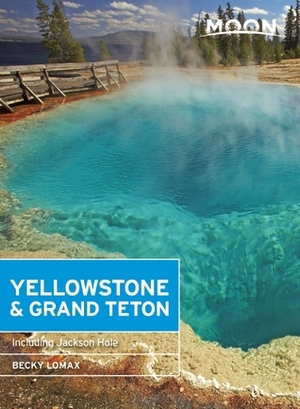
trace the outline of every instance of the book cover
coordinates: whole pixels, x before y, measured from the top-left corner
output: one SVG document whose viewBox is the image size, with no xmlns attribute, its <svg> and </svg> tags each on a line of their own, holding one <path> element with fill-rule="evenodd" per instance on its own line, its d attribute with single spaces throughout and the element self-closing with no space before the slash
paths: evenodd
<svg viewBox="0 0 300 409">
<path fill-rule="evenodd" d="M 1 174 L 0 229 L 0 361 L 0 407 L 27 408 L 224 408 L 299 408 L 299 238 L 299 110 L 300 2 L 288 6 L 280 2 L 240 0 L 239 4 L 208 2 L 94 2 L 82 3 L 40 0 L 36 2 L 19 2 L 15 9 L 0 3 L 0 170 Z"/>
</svg>

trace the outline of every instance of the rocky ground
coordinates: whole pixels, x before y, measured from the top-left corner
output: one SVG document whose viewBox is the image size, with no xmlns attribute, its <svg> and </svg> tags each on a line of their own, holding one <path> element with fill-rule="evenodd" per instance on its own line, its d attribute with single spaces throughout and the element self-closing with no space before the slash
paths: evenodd
<svg viewBox="0 0 300 409">
<path fill-rule="evenodd" d="M 270 64 L 261 66 L 262 67 L 257 68 L 258 77 L 260 81 L 269 82 L 279 83 L 294 84 L 300 84 L 300 59 L 294 59 L 292 60 L 284 60 L 279 63 Z"/>
<path fill-rule="evenodd" d="M 292 396 L 264 396 L 256 387 L 249 387 L 242 390 L 228 390 L 225 385 L 199 384 L 184 370 L 178 377 L 163 378 L 159 379 L 140 377 L 110 377 L 116 372 L 123 375 L 130 375 L 135 373 L 137 367 L 143 366 L 145 358 L 138 356 L 132 356 L 117 362 L 112 366 L 99 367 L 99 365 L 82 361 L 81 372 L 82 377 L 57 377 L 64 372 L 55 371 L 55 377 L 38 377 L 42 375 L 54 376 L 52 370 L 43 370 L 36 372 L 35 377 L 7 377 L 1 378 L 0 387 L 0 409 L 96 409 L 100 408 L 113 409 L 145 409 L 149 408 L 154 409 L 251 409 L 294 409 L 299 408 L 299 400 Z M 2 353 L 13 352 L 9 335 L 1 334 L 0 339 Z M 10 359 L 6 356 L 1 356 L 1 371 L 9 371 Z M 41 358 L 47 361 L 61 360 L 60 356 Z M 24 335 L 14 334 L 15 339 L 24 339 Z M 94 377 L 85 376 L 86 371 Z M 75 358 L 66 358 L 70 361 Z M 35 359 L 34 354 L 30 358 Z"/>
</svg>

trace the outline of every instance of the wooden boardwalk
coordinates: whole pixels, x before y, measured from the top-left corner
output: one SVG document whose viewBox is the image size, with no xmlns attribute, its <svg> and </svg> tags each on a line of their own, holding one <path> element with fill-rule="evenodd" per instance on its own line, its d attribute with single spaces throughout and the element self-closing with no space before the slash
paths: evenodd
<svg viewBox="0 0 300 409">
<path fill-rule="evenodd" d="M 126 78 L 121 72 L 119 68 L 119 64 L 117 60 L 98 62 L 88 63 L 75 63 L 19 66 L 0 66 L 0 106 L 10 112 L 14 112 L 12 105 L 19 103 L 26 103 L 35 102 L 43 105 L 42 97 L 59 96 L 65 97 L 67 93 L 103 89 L 108 91 L 111 86 L 120 87 L 121 82 L 128 82 Z"/>
</svg>

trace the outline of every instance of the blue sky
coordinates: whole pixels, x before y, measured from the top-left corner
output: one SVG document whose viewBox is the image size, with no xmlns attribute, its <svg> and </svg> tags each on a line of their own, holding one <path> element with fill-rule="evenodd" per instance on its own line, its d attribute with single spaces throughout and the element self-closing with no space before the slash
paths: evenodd
<svg viewBox="0 0 300 409">
<path fill-rule="evenodd" d="M 203 14 L 207 12 L 213 19 L 219 4 L 225 9 L 227 0 L 222 1 L 218 0 L 205 1 L 189 0 L 134 0 L 130 1 L 106 0 L 75 0 L 73 1 L 64 1 L 65 9 L 74 36 L 78 38 L 82 37 L 95 36 L 123 30 L 140 30 L 157 31 L 162 23 L 180 25 L 186 33 L 189 26 L 194 27 L 198 17 L 200 8 Z M 38 33 L 38 28 L 36 24 L 37 9 L 35 0 L 0 0 L 0 31 L 15 33 L 21 31 L 29 34 Z M 281 33 L 284 26 L 284 18 L 290 5 L 295 6 L 295 0 L 289 3 L 285 0 L 236 0 L 229 3 L 237 11 L 243 9 L 247 18 L 263 18 L 269 21 L 276 18 Z M 52 0 L 44 0 L 47 4 L 52 5 Z"/>
</svg>

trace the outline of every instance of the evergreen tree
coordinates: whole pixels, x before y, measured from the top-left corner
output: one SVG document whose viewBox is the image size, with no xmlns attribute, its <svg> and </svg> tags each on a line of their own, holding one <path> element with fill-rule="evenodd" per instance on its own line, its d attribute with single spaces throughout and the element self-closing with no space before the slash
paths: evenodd
<svg viewBox="0 0 300 409">
<path fill-rule="evenodd" d="M 201 36 L 206 34 L 203 20 L 200 20 L 200 13 L 199 11 L 198 19 L 195 25 L 195 33 L 193 38 L 195 46 L 196 53 L 201 59 L 201 49 L 202 41 L 204 40 Z"/>
<path fill-rule="evenodd" d="M 225 14 L 221 6 L 221 5 L 218 6 L 217 15 L 218 19 L 224 20 L 223 19 L 225 18 Z"/>
<path fill-rule="evenodd" d="M 51 15 L 50 10 L 48 5 L 46 4 L 41 0 L 37 0 L 37 7 L 39 11 L 39 14 L 36 19 L 37 19 L 40 30 L 39 30 L 43 38 L 44 38 L 43 43 L 44 43 L 49 40 L 50 35 L 50 31 Z"/>
<path fill-rule="evenodd" d="M 84 52 L 79 42 L 75 41 L 72 36 L 68 21 L 65 16 L 63 4 L 61 0 L 53 0 L 53 10 L 50 14 L 50 8 L 41 0 L 37 0 L 37 7 L 39 11 L 37 18 L 38 24 L 43 40 L 42 42 L 48 51 L 49 55 L 49 61 L 58 63 L 67 62 L 79 62 L 84 61 Z"/>
<path fill-rule="evenodd" d="M 100 52 L 100 61 L 104 61 L 112 59 L 111 58 L 111 56 L 106 46 L 104 41 L 102 40 L 101 39 L 99 48 Z"/>
<path fill-rule="evenodd" d="M 239 37 L 235 34 L 231 34 L 233 35 L 228 36 L 228 45 L 227 58 L 226 65 L 235 65 L 238 57 L 239 41 Z M 225 13 L 227 20 L 235 19 L 235 16 L 234 11 L 231 6 L 229 2 L 227 2 L 227 6 L 225 12 Z M 236 26 L 233 22 L 231 25 L 230 23 L 230 30 L 232 31 L 236 30 Z"/>
<path fill-rule="evenodd" d="M 254 56 L 255 61 L 259 64 L 262 65 L 263 61 L 266 57 L 267 47 L 266 36 L 258 34 L 254 34 L 252 39 L 252 43 Z M 260 30 L 258 31 L 262 32 L 262 20 L 258 18 L 259 27 L 260 25 Z"/>
<path fill-rule="evenodd" d="M 278 36 L 279 34 L 278 29 L 276 29 L 276 36 L 273 37 L 273 47 L 275 60 L 276 62 L 280 62 L 282 59 L 283 47 Z"/>
<path fill-rule="evenodd" d="M 265 48 L 264 59 L 269 63 L 274 60 L 274 55 L 275 51 L 274 48 L 274 44 L 272 40 L 270 39 L 269 38 L 266 42 Z"/>
<path fill-rule="evenodd" d="M 218 64 L 218 58 L 219 60 L 217 49 L 217 40 L 215 36 L 211 36 L 206 38 L 204 43 L 202 47 L 202 56 L 206 64 L 210 66 L 214 66 Z M 204 28 L 206 34 L 206 32 L 207 22 L 210 18 L 209 14 L 206 14 L 204 20 Z"/>
<path fill-rule="evenodd" d="M 300 45 L 297 45 L 296 49 L 295 50 L 295 58 L 300 58 Z"/>
<path fill-rule="evenodd" d="M 204 20 L 201 20 L 200 25 L 200 36 L 203 36 L 207 34 L 206 29 L 206 22 L 209 18 L 209 16 L 207 13 Z"/>
<path fill-rule="evenodd" d="M 195 35 L 195 40 L 197 40 L 198 50 L 198 54 L 200 58 L 200 61 L 206 65 L 211 66 L 217 65 L 218 61 L 216 37 L 212 36 L 206 37 L 207 32 L 206 30 L 207 24 L 207 20 L 211 18 L 207 13 L 204 18 L 200 22 L 200 15 L 195 27 L 196 28 Z"/>
<path fill-rule="evenodd" d="M 275 43 L 275 60 L 276 62 L 280 62 L 282 59 L 282 55 L 283 49 L 282 44 L 278 41 L 279 42 Z"/>
<path fill-rule="evenodd" d="M 250 34 L 240 34 L 239 41 L 238 54 L 238 58 L 240 62 L 240 64 L 244 66 L 248 64 L 250 58 L 252 53 L 252 49 L 251 38 Z M 243 10 L 238 14 L 237 19 L 241 24 L 242 28 L 246 20 Z"/>
<path fill-rule="evenodd" d="M 221 57 L 221 63 L 226 66 L 234 65 L 236 63 L 238 48 L 238 36 L 233 34 L 231 35 L 226 34 L 218 36 L 218 50 Z M 224 28 L 227 21 L 235 18 L 234 12 L 229 2 L 228 1 L 227 6 L 225 12 L 219 5 L 217 15 L 218 13 L 218 19 L 221 19 L 223 22 L 223 26 Z M 230 31 L 237 29 L 233 23 L 229 25 Z"/>
<path fill-rule="evenodd" d="M 201 23 L 199 18 L 198 21 L 196 23 L 195 28 L 195 32 L 194 37 L 197 41 L 200 48 L 200 25 Z"/>
<path fill-rule="evenodd" d="M 228 35 L 219 35 L 217 39 L 217 46 L 218 52 L 221 57 L 221 61 L 220 62 L 225 65 L 226 65 L 227 56 L 228 44 Z M 223 26 L 225 25 L 226 21 L 226 16 L 221 6 L 219 5 L 217 12 L 217 18 L 222 21 Z"/>
<path fill-rule="evenodd" d="M 297 34 L 295 11 L 291 5 L 288 11 L 285 23 L 285 28 L 284 30 L 285 38 L 284 42 L 285 46 L 285 51 L 292 50 L 296 48 L 297 42 L 296 36 Z"/>
<path fill-rule="evenodd" d="M 296 27 L 296 37 L 295 42 L 296 47 L 299 46 L 300 46 L 300 0 L 296 0 L 296 23 L 295 21 Z"/>
</svg>

